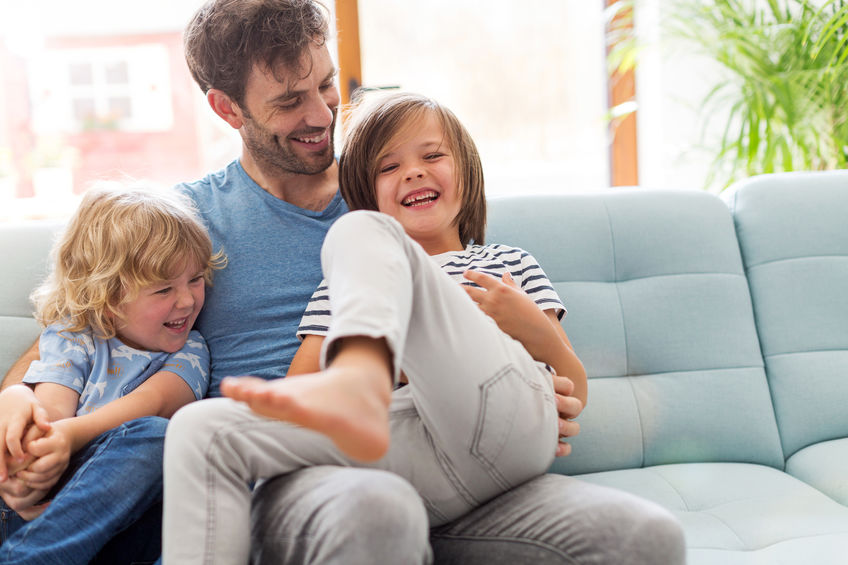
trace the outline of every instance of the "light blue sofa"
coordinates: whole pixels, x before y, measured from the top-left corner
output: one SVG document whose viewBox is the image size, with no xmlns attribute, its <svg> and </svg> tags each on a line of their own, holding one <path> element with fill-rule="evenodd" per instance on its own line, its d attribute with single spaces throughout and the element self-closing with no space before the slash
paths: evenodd
<svg viewBox="0 0 848 565">
<path fill-rule="evenodd" d="M 641 495 L 673 510 L 685 528 L 689 564 L 848 564 L 848 171 L 760 176 L 733 187 L 724 200 L 703 192 L 630 189 L 597 194 L 508 198 L 491 202 L 489 239 L 522 246 L 537 257 L 568 306 L 565 327 L 590 376 L 588 405 L 580 419 L 583 431 L 573 442 L 573 455 L 556 461 L 552 470 Z"/>
<path fill-rule="evenodd" d="M 848 551 L 848 171 L 762 176 L 736 186 L 724 200 L 704 192 L 625 189 L 580 195 L 517 197 L 491 200 L 489 239 L 524 247 L 538 258 L 566 302 L 569 312 L 564 325 L 590 376 L 590 401 L 580 420 L 583 432 L 573 442 L 574 454 L 555 462 L 552 470 L 638 494 L 671 509 L 685 526 L 690 564 L 846 564 Z M 26 297 L 41 276 L 54 225 L 0 225 L 0 251 L 5 267 L 0 283 L 0 374 L 4 372 L 38 334 Z"/>
</svg>

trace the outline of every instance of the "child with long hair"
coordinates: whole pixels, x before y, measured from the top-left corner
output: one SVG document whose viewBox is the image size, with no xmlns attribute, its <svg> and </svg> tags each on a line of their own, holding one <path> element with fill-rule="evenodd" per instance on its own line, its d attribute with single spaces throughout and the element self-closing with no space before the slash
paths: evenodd
<svg viewBox="0 0 848 565">
<path fill-rule="evenodd" d="M 558 320 L 566 311 L 541 268 L 526 251 L 502 245 L 484 245 L 485 209 L 482 166 L 470 135 L 450 111 L 426 97 L 400 93 L 361 111 L 350 127 L 339 163 L 341 191 L 352 210 L 332 225 L 321 252 L 325 280 L 311 299 L 298 332 L 303 341 L 286 378 L 274 381 L 245 377 L 223 379 L 222 391 L 228 398 L 208 400 L 185 408 L 174 417 L 166 444 L 163 558 L 165 563 L 245 563 L 250 549 L 250 483 L 312 465 L 356 465 L 389 470 L 407 479 L 423 497 L 432 525 L 444 524 L 503 492 L 546 471 L 554 458 L 558 439 L 558 413 L 551 373 L 572 378 L 575 401 L 586 403 L 586 374 Z"/>
<path fill-rule="evenodd" d="M 159 193 L 145 188 L 91 188 L 53 249 L 51 274 L 32 295 L 38 321 L 44 328 L 39 340 L 40 359 L 31 364 L 22 382 L 0 393 L 0 482 L 18 483 L 17 496 L 4 495 L 0 563 L 89 563 L 111 538 L 124 530 L 161 501 L 161 461 L 166 421 L 181 406 L 203 397 L 208 386 L 209 356 L 205 341 L 192 327 L 202 306 L 213 269 L 223 266 L 224 256 L 213 253 L 211 241 L 188 199 L 172 191 Z"/>
</svg>

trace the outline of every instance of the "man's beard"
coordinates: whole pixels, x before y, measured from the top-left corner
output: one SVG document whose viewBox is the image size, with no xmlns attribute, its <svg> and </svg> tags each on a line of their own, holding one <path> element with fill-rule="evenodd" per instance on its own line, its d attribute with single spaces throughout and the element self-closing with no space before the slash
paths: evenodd
<svg viewBox="0 0 848 565">
<path fill-rule="evenodd" d="M 245 119 L 243 126 L 243 139 L 245 146 L 260 168 L 281 173 L 291 174 L 314 175 L 322 173 L 330 167 L 335 157 L 334 152 L 333 135 L 335 124 L 335 114 L 329 133 L 329 143 L 323 151 L 309 154 L 309 158 L 300 157 L 289 145 L 288 139 L 282 139 L 264 128 L 251 119 Z M 314 131 L 298 132 L 298 136 L 305 137 L 324 131 L 322 128 Z"/>
</svg>

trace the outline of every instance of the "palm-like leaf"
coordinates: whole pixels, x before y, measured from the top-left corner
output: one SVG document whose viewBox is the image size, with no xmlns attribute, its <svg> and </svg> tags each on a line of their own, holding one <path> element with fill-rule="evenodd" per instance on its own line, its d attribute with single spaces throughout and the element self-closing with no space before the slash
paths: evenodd
<svg viewBox="0 0 848 565">
<path fill-rule="evenodd" d="M 841 168 L 848 164 L 848 124 L 844 115 L 848 104 L 848 8 L 843 0 L 831 0 L 818 6 L 807 0 L 768 0 L 765 4 L 756 0 L 685 0 L 672 15 L 669 27 L 673 36 L 683 39 L 724 67 L 726 79 L 711 90 L 702 105 L 706 121 L 719 114 L 728 116 L 716 153 L 713 174 L 726 185 L 743 176 L 776 171 Z"/>
</svg>

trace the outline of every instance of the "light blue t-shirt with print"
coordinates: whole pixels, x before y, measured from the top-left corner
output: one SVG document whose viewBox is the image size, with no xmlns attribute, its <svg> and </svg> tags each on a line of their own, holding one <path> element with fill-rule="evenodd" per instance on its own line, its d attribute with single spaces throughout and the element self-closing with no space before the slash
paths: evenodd
<svg viewBox="0 0 848 565">
<path fill-rule="evenodd" d="M 195 326 L 204 336 L 212 353 L 210 396 L 219 396 L 219 384 L 223 377 L 249 374 L 267 379 L 284 377 L 299 345 L 296 330 L 310 297 L 321 279 L 320 251 L 327 230 L 348 208 L 338 192 L 323 211 L 306 210 L 272 196 L 253 181 L 237 159 L 224 169 L 195 182 L 178 185 L 178 189 L 193 199 L 208 230 L 216 252 L 222 247 L 228 258 L 227 267 L 215 273 L 212 287 L 207 290 L 205 303 Z"/>
<path fill-rule="evenodd" d="M 91 330 L 79 332 L 67 332 L 59 325 L 50 325 L 42 333 L 39 340 L 40 360 L 32 362 L 23 380 L 24 383 L 33 384 L 46 382 L 59 384 L 72 389 L 80 394 L 76 416 L 91 412 L 110 402 L 130 393 L 151 376 L 160 371 L 173 372 L 183 379 L 194 393 L 196 399 L 201 399 L 208 389 L 209 377 L 209 351 L 200 332 L 192 331 L 182 349 L 174 353 L 139 350 L 126 345 L 116 337 L 106 340 L 96 337 Z"/>
</svg>

